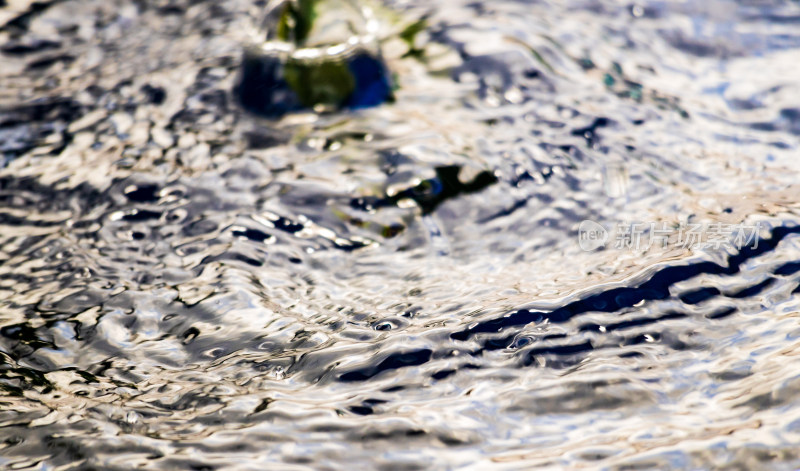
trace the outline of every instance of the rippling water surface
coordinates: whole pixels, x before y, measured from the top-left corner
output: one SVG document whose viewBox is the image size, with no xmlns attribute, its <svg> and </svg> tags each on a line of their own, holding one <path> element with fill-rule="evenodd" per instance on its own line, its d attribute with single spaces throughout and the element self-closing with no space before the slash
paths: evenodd
<svg viewBox="0 0 800 471">
<path fill-rule="evenodd" d="M 800 132 L 800 5 L 795 1 L 441 1 L 395 1 L 385 5 L 395 25 L 428 16 L 411 53 L 389 28 L 382 47 L 396 80 L 395 102 L 368 109 L 266 120 L 242 111 L 234 95 L 246 30 L 261 6 L 248 2 L 52 0 L 0 2 L 0 303 L 0 466 L 16 469 L 566 469 L 797 469 L 800 465 L 800 335 L 798 187 Z M 622 222 L 759 225 L 758 246 L 660 246 L 582 251 L 578 243 L 579 224 L 587 218 L 609 228 Z"/>
</svg>

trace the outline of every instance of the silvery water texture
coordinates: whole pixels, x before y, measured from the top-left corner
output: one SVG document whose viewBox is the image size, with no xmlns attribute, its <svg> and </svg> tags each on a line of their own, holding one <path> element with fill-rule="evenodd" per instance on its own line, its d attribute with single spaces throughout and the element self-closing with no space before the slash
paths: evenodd
<svg viewBox="0 0 800 471">
<path fill-rule="evenodd" d="M 268 120 L 242 110 L 233 95 L 249 30 L 265 6 L 249 1 L 6 0 L 0 12 L 0 466 L 16 469 L 712 469 L 797 469 L 800 436 L 798 286 L 800 247 L 797 207 L 800 133 L 800 7 L 796 1 L 617 2 L 609 0 L 389 2 L 381 7 L 381 47 L 397 83 L 395 103 L 330 113 L 298 112 Z M 759 247 L 731 249 L 658 247 L 647 250 L 581 249 L 577 233 L 584 219 L 609 228 L 620 222 L 761 224 Z M 423 17 L 418 33 L 400 35 Z"/>
</svg>

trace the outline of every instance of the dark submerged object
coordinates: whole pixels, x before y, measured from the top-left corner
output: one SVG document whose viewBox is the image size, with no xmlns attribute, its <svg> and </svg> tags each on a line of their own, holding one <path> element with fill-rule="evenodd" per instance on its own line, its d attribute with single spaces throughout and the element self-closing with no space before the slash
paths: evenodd
<svg viewBox="0 0 800 471">
<path fill-rule="evenodd" d="M 498 182 L 497 176 L 489 171 L 481 171 L 467 182 L 458 177 L 463 167 L 456 165 L 435 167 L 436 177 L 424 180 L 417 185 L 403 190 L 394 194 L 383 197 L 362 197 L 353 199 L 350 204 L 352 208 L 368 211 L 384 207 L 394 206 L 404 199 L 410 199 L 415 201 L 424 214 L 430 214 L 441 204 L 447 200 L 465 194 L 477 193 Z"/>
<path fill-rule="evenodd" d="M 359 11 L 352 3 L 335 0 L 288 0 L 269 6 L 255 42 L 246 48 L 239 80 L 234 91 L 241 105 L 250 112 L 269 117 L 277 117 L 290 112 L 309 108 L 319 112 L 375 106 L 393 99 L 389 73 L 378 48 L 374 27 L 364 11 Z M 348 35 L 342 35 L 334 40 L 324 34 L 326 28 L 341 29 L 344 24 Z"/>
<path fill-rule="evenodd" d="M 240 77 L 234 91 L 241 105 L 250 112 L 267 117 L 278 117 L 289 112 L 312 109 L 321 105 L 323 109 L 354 109 L 374 106 L 394 100 L 388 70 L 381 58 L 362 51 L 338 61 L 329 60 L 319 64 L 302 64 L 287 62 L 274 55 L 260 55 L 248 51 L 244 56 Z"/>
</svg>

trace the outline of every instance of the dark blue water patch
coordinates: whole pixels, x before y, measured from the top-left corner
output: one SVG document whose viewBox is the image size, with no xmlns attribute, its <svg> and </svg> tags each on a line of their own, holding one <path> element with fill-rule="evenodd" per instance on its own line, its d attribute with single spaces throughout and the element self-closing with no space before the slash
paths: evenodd
<svg viewBox="0 0 800 471">
<path fill-rule="evenodd" d="M 450 337 L 455 340 L 465 341 L 474 334 L 485 332 L 499 332 L 509 326 L 525 325 L 531 323 L 538 323 L 545 319 L 546 313 L 521 309 L 513 313 L 509 314 L 502 317 L 481 322 L 474 326 L 451 334 Z"/>
<path fill-rule="evenodd" d="M 465 340 L 476 333 L 487 332 L 497 332 L 510 327 L 525 325 L 547 319 L 552 323 L 564 323 L 577 315 L 589 312 L 615 312 L 632 307 L 642 301 L 665 299 L 669 294 L 669 286 L 674 283 L 699 274 L 691 270 L 687 273 L 681 274 L 677 269 L 670 272 L 668 268 L 657 274 L 648 282 L 633 288 L 621 287 L 598 293 L 581 300 L 570 303 L 563 307 L 550 312 L 539 312 L 522 309 L 498 319 L 482 322 L 477 325 L 461 331 L 451 334 L 451 338 L 458 340 Z M 685 276 L 685 278 L 673 280 L 676 275 Z M 675 269 L 685 267 L 669 267 Z"/>
<path fill-rule="evenodd" d="M 778 116 L 775 120 L 771 121 L 756 122 L 744 123 L 745 126 L 758 131 L 773 132 L 787 132 L 794 135 L 800 135 L 800 109 L 794 108 L 786 108 L 781 110 Z M 750 138 L 749 142 L 755 143 L 760 141 Z M 777 143 L 777 147 L 785 147 L 786 144 Z"/>
<path fill-rule="evenodd" d="M 774 284 L 778 280 L 770 277 L 761 282 L 754 286 L 748 287 L 735 292 L 726 294 L 729 298 L 746 298 L 758 295 L 766 289 Z"/>
<path fill-rule="evenodd" d="M 165 89 L 159 86 L 155 86 L 150 84 L 145 84 L 139 89 L 144 95 L 146 99 L 146 103 L 155 105 L 159 105 L 163 104 L 166 98 L 167 94 Z"/>
<path fill-rule="evenodd" d="M 429 348 L 415 351 L 391 354 L 377 365 L 355 370 L 341 374 L 338 379 L 344 382 L 349 382 L 366 381 L 383 372 L 413 366 L 417 366 L 428 362 L 431 358 L 433 352 Z"/>
<path fill-rule="evenodd" d="M 200 330 L 193 326 L 183 332 L 180 336 L 184 345 L 191 343 L 195 339 L 201 334 Z"/>
<path fill-rule="evenodd" d="M 248 239 L 257 242 L 262 243 L 266 241 L 274 238 L 274 236 L 255 229 L 246 229 L 242 231 L 233 231 L 232 234 L 236 237 L 240 237 Z"/>
<path fill-rule="evenodd" d="M 68 65 L 75 61 L 76 57 L 69 54 L 58 54 L 40 58 L 27 64 L 26 69 L 28 71 L 35 71 L 48 68 L 58 63 L 63 63 Z"/>
<path fill-rule="evenodd" d="M 677 283 L 691 279 L 701 274 L 720 275 L 732 275 L 738 273 L 743 262 L 774 249 L 783 238 L 790 234 L 800 233 L 800 227 L 779 227 L 772 230 L 771 237 L 759 241 L 758 245 L 745 247 L 738 253 L 729 257 L 727 267 L 711 262 L 700 262 L 666 267 L 653 274 L 650 279 L 635 287 L 618 287 L 590 295 L 549 312 L 531 311 L 527 309 L 521 309 L 497 318 L 480 322 L 463 330 L 452 333 L 450 337 L 455 340 L 464 341 L 476 334 L 498 332 L 508 328 L 540 322 L 545 319 L 552 323 L 564 323 L 576 316 L 590 312 L 617 312 L 631 308 L 641 302 L 667 299 L 670 295 L 670 287 Z M 751 292 L 758 293 L 767 286 L 759 286 Z"/>
<path fill-rule="evenodd" d="M 368 406 L 351 406 L 347 408 L 351 412 L 357 415 L 365 416 L 368 415 L 372 415 L 374 412 L 372 408 Z"/>
<path fill-rule="evenodd" d="M 153 184 L 137 184 L 139 185 L 134 185 L 124 193 L 127 199 L 133 202 L 140 203 L 154 202 L 159 200 L 158 194 L 160 190 L 160 186 Z"/>
<path fill-rule="evenodd" d="M 569 337 L 569 335 L 565 333 L 559 333 L 555 334 L 550 334 L 543 337 L 541 339 L 545 341 L 559 339 L 565 339 Z"/>
<path fill-rule="evenodd" d="M 284 232 L 292 234 L 297 233 L 306 227 L 299 223 L 297 223 L 281 216 L 274 220 L 272 222 L 275 228 Z"/>
<path fill-rule="evenodd" d="M 644 354 L 638 351 L 633 351 L 625 352 L 620 354 L 619 357 L 623 359 L 628 358 L 643 358 Z"/>
<path fill-rule="evenodd" d="M 457 373 L 457 369 L 445 369 L 447 370 L 442 370 L 434 373 L 430 376 L 434 379 L 437 380 L 442 380 L 447 378 Z"/>
<path fill-rule="evenodd" d="M 7 55 L 18 56 L 40 52 L 48 50 L 57 49 L 61 47 L 61 43 L 57 41 L 38 39 L 33 39 L 33 40 L 26 42 L 13 41 L 5 44 L 0 48 L 0 52 Z"/>
<path fill-rule="evenodd" d="M 677 312 L 672 312 L 656 317 L 642 317 L 620 322 L 601 325 L 599 324 L 593 323 L 582 325 L 579 329 L 580 331 L 603 332 L 612 332 L 622 330 L 653 324 L 659 323 L 664 321 L 682 319 L 688 317 L 688 314 Z"/>
<path fill-rule="evenodd" d="M 610 119 L 603 117 L 598 117 L 589 125 L 581 128 L 575 129 L 570 133 L 574 136 L 579 136 L 584 138 L 588 147 L 592 147 L 598 142 L 597 129 L 608 126 L 612 124 Z"/>
<path fill-rule="evenodd" d="M 349 204 L 351 208 L 366 212 L 370 212 L 381 208 L 393 206 L 388 198 L 375 196 L 364 196 L 351 199 Z"/>
<path fill-rule="evenodd" d="M 796 135 L 800 134 L 800 108 L 785 108 L 780 111 L 780 120 L 786 122 L 789 132 Z"/>
<path fill-rule="evenodd" d="M 157 211 L 148 210 L 142 209 L 135 209 L 123 215 L 121 219 L 125 221 L 132 222 L 141 222 L 156 219 L 156 220 L 161 218 L 162 213 Z"/>
<path fill-rule="evenodd" d="M 733 307 L 727 307 L 713 312 L 705 315 L 706 319 L 715 320 L 722 319 L 728 317 L 738 311 Z"/>
<path fill-rule="evenodd" d="M 0 109 L 0 128 L 35 122 L 49 122 L 61 120 L 67 122 L 71 122 L 78 119 L 82 115 L 85 110 L 82 104 L 70 98 L 58 97 L 37 99 L 32 102 L 10 106 L 6 106 Z"/>
<path fill-rule="evenodd" d="M 222 112 L 226 111 L 228 107 L 228 97 L 225 91 L 218 89 L 207 91 L 197 95 L 198 100 L 203 104 Z"/>
<path fill-rule="evenodd" d="M 438 371 L 431 374 L 431 378 L 435 380 L 443 380 L 461 371 L 466 370 L 474 370 L 481 369 L 481 366 L 471 363 L 467 363 L 454 368 L 449 368 Z"/>
<path fill-rule="evenodd" d="M 703 302 L 716 296 L 718 296 L 722 293 L 717 288 L 713 287 L 705 287 L 686 293 L 679 296 L 679 299 L 686 304 L 695 305 Z"/>
<path fill-rule="evenodd" d="M 268 117 L 278 117 L 292 111 L 302 109 L 299 99 L 283 77 L 284 68 L 283 63 L 279 58 L 248 53 L 244 57 L 241 69 L 239 82 L 234 90 L 234 92 L 243 108 L 252 113 Z"/>
<path fill-rule="evenodd" d="M 63 221 L 32 220 L 24 216 L 19 216 L 3 212 L 0 212 L 0 225 L 10 226 L 47 227 L 62 225 Z"/>
<path fill-rule="evenodd" d="M 354 437 L 353 441 L 359 443 L 367 441 L 390 440 L 403 441 L 407 441 L 408 438 L 419 437 L 423 437 L 430 434 L 424 430 L 413 428 L 399 428 L 394 430 L 385 432 L 383 431 L 371 431 Z M 394 469 L 390 467 L 386 467 L 384 468 L 377 468 L 379 471 Z M 421 469 L 415 466 L 408 469 Z"/>
<path fill-rule="evenodd" d="M 67 124 L 81 117 L 85 112 L 87 108 L 70 98 L 52 98 L 35 100 L 30 103 L 17 104 L 0 108 L 0 152 L 7 158 L 13 159 L 46 142 L 50 147 L 48 154 L 57 156 L 72 140 L 72 135 L 66 131 Z M 52 140 L 54 136 L 58 136 L 56 141 Z"/>
<path fill-rule="evenodd" d="M 643 326 L 657 324 L 666 321 L 683 319 L 689 317 L 688 313 L 672 312 L 656 317 L 643 317 L 620 322 L 606 324 L 602 324 L 591 323 L 582 325 L 578 330 L 582 332 L 601 332 L 610 333 Z M 566 334 L 558 334 L 545 336 L 539 339 L 527 337 L 519 337 L 515 334 L 494 338 L 482 339 L 481 348 L 470 353 L 474 356 L 480 356 L 489 351 L 503 350 L 508 348 L 517 349 L 521 349 L 534 342 L 542 342 L 567 339 L 570 337 Z"/>
<path fill-rule="evenodd" d="M 365 53 L 359 53 L 348 59 L 347 64 L 356 82 L 355 91 L 345 103 L 345 107 L 354 109 L 377 106 L 383 103 L 393 101 L 392 87 L 389 77 L 389 73 L 382 59 Z"/>
<path fill-rule="evenodd" d="M 48 1 L 35 1 L 28 4 L 27 9 L 9 21 L 4 25 L 0 26 L 0 31 L 9 31 L 17 34 L 26 32 L 30 25 L 31 20 L 38 16 L 54 5 L 61 2 L 63 0 L 50 0 Z"/>
<path fill-rule="evenodd" d="M 492 338 L 484 339 L 482 344 L 482 348 L 476 352 L 472 352 L 473 356 L 478 356 L 482 354 L 487 351 L 492 351 L 503 350 L 507 348 L 512 345 L 513 339 L 516 336 L 514 335 L 498 338 Z"/>
<path fill-rule="evenodd" d="M 184 12 L 184 8 L 179 5 L 174 3 L 170 3 L 170 4 L 160 7 L 157 10 L 159 14 L 163 16 L 176 15 L 182 15 Z"/>
</svg>

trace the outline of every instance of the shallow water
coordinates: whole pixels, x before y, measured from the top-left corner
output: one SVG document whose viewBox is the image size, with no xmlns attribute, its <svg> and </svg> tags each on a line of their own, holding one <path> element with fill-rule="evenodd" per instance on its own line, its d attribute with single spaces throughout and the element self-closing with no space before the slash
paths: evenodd
<svg viewBox="0 0 800 471">
<path fill-rule="evenodd" d="M 795 1 L 620 2 L 594 1 L 393 2 L 386 6 L 404 19 L 431 15 L 417 46 L 431 54 L 428 63 L 384 49 L 398 85 L 395 104 L 328 114 L 297 113 L 271 121 L 241 111 L 233 95 L 247 26 L 259 9 L 246 1 L 208 2 L 71 1 L 36 3 L 18 0 L 0 8 L 0 277 L 0 466 L 16 469 L 531 469 L 795 469 L 800 467 L 800 322 L 797 157 L 800 144 L 800 5 Z M 617 247 L 618 230 L 602 250 L 582 251 L 578 229 L 584 219 L 612 228 L 622 223 L 759 226 L 758 244 L 681 246 L 674 230 L 664 246 Z"/>
</svg>

